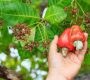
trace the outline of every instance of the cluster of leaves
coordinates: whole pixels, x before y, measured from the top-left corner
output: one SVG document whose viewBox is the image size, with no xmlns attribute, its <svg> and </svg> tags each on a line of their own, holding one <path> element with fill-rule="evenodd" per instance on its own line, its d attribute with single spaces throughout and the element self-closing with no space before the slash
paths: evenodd
<svg viewBox="0 0 90 80">
<path fill-rule="evenodd" d="M 80 25 L 83 30 L 84 31 L 88 32 L 89 36 L 88 41 L 88 53 L 90 53 L 90 17 L 90 11 L 89 7 L 90 5 L 90 1 L 88 0 L 37 0 L 39 1 L 35 0 L 0 0 L 0 52 L 4 51 L 4 52 L 8 54 L 9 52 L 9 50 L 8 49 L 10 44 L 11 44 L 15 45 L 18 49 L 19 50 L 19 54 L 21 57 L 23 59 L 33 57 L 31 56 L 35 55 L 40 57 L 45 56 L 41 53 L 48 53 L 48 49 L 50 41 L 53 39 L 54 35 L 58 35 L 62 33 L 65 28 L 69 27 L 74 24 Z M 8 28 L 11 27 L 14 31 L 14 33 L 12 35 L 8 34 Z M 27 32 L 30 28 L 30 34 L 29 31 L 27 36 L 26 30 Z M 23 23 L 24 25 L 25 26 L 20 28 L 20 27 Z M 26 40 L 22 40 L 23 38 L 24 36 L 24 39 L 28 39 Z M 86 60 L 85 60 L 84 64 L 88 61 Z M 86 57 L 90 55 L 87 54 Z M 43 11 L 46 9 L 46 12 Z M 17 26 L 19 27 L 16 27 Z M 89 65 L 89 62 L 88 63 Z"/>
<path fill-rule="evenodd" d="M 53 37 L 55 34 L 59 34 L 61 30 L 62 32 L 63 30 L 64 29 L 60 29 L 62 28 L 58 26 L 60 22 L 61 22 L 65 19 L 67 14 L 64 12 L 63 8 L 56 6 L 51 4 L 51 0 L 49 3 L 50 3 L 49 6 L 44 6 L 49 4 L 48 3 L 47 1 L 40 0 L 38 4 L 36 5 L 35 6 L 36 1 L 32 1 L 28 3 L 26 2 L 28 1 L 23 2 L 25 1 L 15 0 L 16 1 L 9 0 L 11 1 L 0 1 L 0 13 L 1 11 L 0 16 L 2 21 L 3 19 L 4 24 L 2 28 L 2 30 L 4 30 L 8 29 L 9 25 L 10 27 L 11 25 L 14 30 L 14 35 L 12 35 L 12 37 L 11 36 L 7 34 L 9 36 L 12 38 L 10 40 L 6 39 L 8 42 L 9 43 L 4 45 L 6 46 L 5 47 L 9 45 L 10 42 L 11 43 L 16 44 L 20 49 L 20 45 L 21 47 L 20 51 L 28 42 L 34 41 L 32 42 L 40 42 L 38 43 L 42 44 L 38 49 L 39 51 L 44 52 L 45 50 L 44 46 L 43 48 L 43 42 L 45 47 L 46 46 L 45 42 L 49 42 L 48 41 L 53 39 Z M 25 34 L 25 33 L 20 31 L 20 29 L 18 29 L 20 27 L 20 24 L 27 24 L 29 29 L 31 30 L 29 35 L 28 36 L 28 41 L 22 41 L 23 37 L 19 34 Z M 42 16 L 45 13 L 41 12 L 43 11 L 45 7 L 49 7 L 48 8 L 47 11 L 44 17 L 43 19 Z M 1 40 L 2 44 L 1 46 L 3 46 L 3 42 Z M 23 52 L 21 56 L 23 55 L 24 57 Z M 43 9 L 40 8 L 44 7 Z M 19 27 L 15 27 L 16 26 L 17 26 Z M 22 30 L 23 32 L 23 27 Z M 14 28 L 18 28 L 16 29 Z M 48 43 L 47 45 L 49 45 Z M 30 57 L 29 55 L 28 57 Z M 2 40 L 2 37 L 1 38 Z M 18 43 L 15 43 L 16 42 Z"/>
</svg>

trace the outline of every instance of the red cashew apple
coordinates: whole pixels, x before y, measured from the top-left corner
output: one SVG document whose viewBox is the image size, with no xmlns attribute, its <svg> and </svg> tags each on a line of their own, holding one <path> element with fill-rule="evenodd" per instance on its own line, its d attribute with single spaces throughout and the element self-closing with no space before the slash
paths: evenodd
<svg viewBox="0 0 90 80">
<path fill-rule="evenodd" d="M 61 35 L 58 40 L 57 45 L 62 48 L 62 52 L 63 56 L 66 56 L 68 51 L 73 51 L 75 48 L 72 44 L 70 40 L 70 30 L 72 29 L 68 28 L 61 34 Z"/>
<path fill-rule="evenodd" d="M 63 56 L 66 56 L 68 51 L 74 51 L 76 47 L 76 50 L 79 50 L 83 48 L 83 44 L 85 40 L 85 38 L 84 34 L 81 29 L 78 25 L 74 25 L 70 28 L 67 28 L 61 35 L 58 40 L 57 44 L 61 49 L 62 47 L 62 52 Z"/>
<path fill-rule="evenodd" d="M 83 42 L 85 41 L 85 37 L 84 34 L 81 29 L 78 25 L 73 25 L 71 28 L 71 35 L 70 39 L 72 43 L 76 48 L 76 50 L 79 50 L 83 48 Z"/>
</svg>

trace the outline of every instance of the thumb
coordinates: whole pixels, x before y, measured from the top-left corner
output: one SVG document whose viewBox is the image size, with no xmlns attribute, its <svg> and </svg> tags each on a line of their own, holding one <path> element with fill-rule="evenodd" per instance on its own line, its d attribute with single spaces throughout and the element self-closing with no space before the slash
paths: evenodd
<svg viewBox="0 0 90 80">
<path fill-rule="evenodd" d="M 54 36 L 54 38 L 52 42 L 51 42 L 49 54 L 52 55 L 56 53 L 57 53 L 57 46 L 58 36 L 56 36 L 58 35 Z"/>
</svg>

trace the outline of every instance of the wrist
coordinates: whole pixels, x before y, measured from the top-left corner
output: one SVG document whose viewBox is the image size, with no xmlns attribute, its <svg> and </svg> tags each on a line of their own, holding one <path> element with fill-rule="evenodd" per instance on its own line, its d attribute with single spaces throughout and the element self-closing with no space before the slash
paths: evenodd
<svg viewBox="0 0 90 80">
<path fill-rule="evenodd" d="M 57 80 L 55 79 L 60 80 L 68 80 L 65 76 L 60 73 L 53 71 L 49 71 L 48 75 L 46 80 Z"/>
</svg>

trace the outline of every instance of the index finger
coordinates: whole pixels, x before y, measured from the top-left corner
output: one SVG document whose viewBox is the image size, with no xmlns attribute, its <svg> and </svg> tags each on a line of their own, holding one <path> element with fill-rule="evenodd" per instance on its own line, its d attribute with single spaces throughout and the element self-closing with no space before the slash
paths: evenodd
<svg viewBox="0 0 90 80">
<path fill-rule="evenodd" d="M 87 49 L 87 42 L 88 34 L 86 33 L 84 33 L 86 40 L 85 40 L 83 48 L 80 52 L 81 54 L 85 54 Z"/>
<path fill-rule="evenodd" d="M 88 35 L 89 34 L 85 33 L 84 34 L 86 38 L 86 42 L 85 40 L 83 48 L 81 51 L 78 51 L 78 57 L 81 61 L 82 62 L 84 58 L 84 56 L 87 50 L 87 41 Z"/>
</svg>

